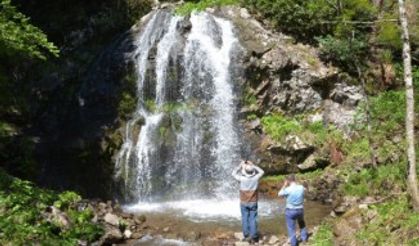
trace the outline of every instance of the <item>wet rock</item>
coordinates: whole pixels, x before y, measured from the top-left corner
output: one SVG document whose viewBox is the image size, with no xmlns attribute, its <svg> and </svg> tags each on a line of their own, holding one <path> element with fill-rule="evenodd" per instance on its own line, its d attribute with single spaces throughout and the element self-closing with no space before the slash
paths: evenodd
<svg viewBox="0 0 419 246">
<path fill-rule="evenodd" d="M 143 237 L 145 235 L 142 233 L 138 232 L 134 232 L 131 236 L 131 238 L 135 239 L 139 239 Z"/>
<path fill-rule="evenodd" d="M 78 246 L 87 246 L 88 244 L 88 242 L 83 240 L 78 240 L 77 243 Z"/>
<path fill-rule="evenodd" d="M 201 233 L 199 232 L 190 231 L 192 232 L 188 232 L 184 237 L 185 240 L 188 241 L 193 241 L 191 242 L 199 240 L 201 237 Z"/>
<path fill-rule="evenodd" d="M 119 215 L 123 218 L 127 219 L 128 218 L 133 218 L 134 215 L 130 213 L 120 212 Z"/>
<path fill-rule="evenodd" d="M 175 233 L 168 233 L 170 234 L 166 234 L 165 237 L 165 238 L 170 239 L 175 239 L 175 240 L 179 239 L 179 236 Z"/>
<path fill-rule="evenodd" d="M 300 170 L 303 171 L 310 171 L 315 170 L 319 168 L 323 168 L 327 166 L 329 164 L 329 160 L 325 159 L 327 158 L 322 158 L 320 157 L 316 154 L 312 154 L 301 164 L 299 164 L 297 165 Z"/>
<path fill-rule="evenodd" d="M 271 236 L 268 242 L 268 244 L 273 245 L 277 243 L 279 243 L 279 238 L 277 236 L 273 235 L 274 236 Z"/>
<path fill-rule="evenodd" d="M 98 216 L 96 213 L 91 220 L 91 222 L 96 223 L 98 222 Z"/>
<path fill-rule="evenodd" d="M 246 8 L 241 8 L 240 10 L 240 14 L 241 18 L 245 19 L 249 19 L 251 16 Z"/>
<path fill-rule="evenodd" d="M 145 222 L 146 220 L 146 216 L 142 215 L 135 215 L 134 218 L 133 217 L 135 223 L 137 224 L 141 224 Z"/>
<path fill-rule="evenodd" d="M 104 217 L 105 218 L 103 218 L 105 222 L 109 224 L 114 226 L 118 226 L 119 224 L 119 217 L 116 215 L 111 213 L 107 213 Z"/>
<path fill-rule="evenodd" d="M 238 240 L 240 240 L 244 239 L 244 237 L 242 232 L 235 232 L 234 234 L 234 238 Z"/>
<path fill-rule="evenodd" d="M 235 242 L 234 245 L 237 246 L 247 246 L 251 245 L 247 242 L 243 242 L 239 241 L 240 242 Z"/>
<path fill-rule="evenodd" d="M 121 243 L 123 240 L 123 235 L 120 231 L 119 229 L 113 227 L 109 228 L 109 226 L 106 230 L 105 234 L 102 237 L 99 242 L 100 242 L 99 245 L 111 245 L 117 243 Z"/>
<path fill-rule="evenodd" d="M 261 123 L 259 118 L 257 119 L 256 119 L 252 121 L 248 124 L 248 128 L 252 130 L 257 130 L 261 129 Z"/>
<path fill-rule="evenodd" d="M 347 85 L 344 83 L 337 83 L 334 88 L 330 94 L 330 98 L 334 101 L 344 106 L 351 107 L 353 108 L 357 106 L 359 102 L 363 100 L 365 98 L 363 97 L 361 88 L 357 86 L 351 86 Z"/>
<path fill-rule="evenodd" d="M 47 221 L 49 221 L 58 226 L 64 229 L 68 229 L 69 228 L 71 224 L 70 220 L 66 214 L 59 209 L 54 206 L 50 206 L 46 208 L 46 213 L 43 215 L 46 217 Z"/>
<path fill-rule="evenodd" d="M 361 228 L 363 224 L 362 215 L 359 209 L 357 207 L 346 212 L 335 224 L 333 228 L 333 231 L 334 235 L 342 241 L 346 241 L 347 245 L 353 245 L 349 238 Z"/>
<path fill-rule="evenodd" d="M 324 103 L 323 117 L 325 122 L 332 124 L 343 130 L 348 133 L 351 131 L 350 126 L 353 123 L 354 117 L 356 113 L 356 108 L 353 108 L 343 107 L 338 103 L 335 102 L 331 100 L 325 100 Z"/>
<path fill-rule="evenodd" d="M 126 229 L 123 234 L 124 236 L 124 238 L 129 239 L 130 239 L 133 234 L 129 229 Z"/>
<path fill-rule="evenodd" d="M 308 143 L 302 141 L 300 137 L 295 135 L 288 135 L 283 142 L 283 143 L 278 144 L 274 143 L 269 144 L 267 148 L 269 151 L 280 154 L 284 154 L 293 155 L 294 153 L 303 152 L 310 152 L 314 151 L 314 146 Z"/>
</svg>

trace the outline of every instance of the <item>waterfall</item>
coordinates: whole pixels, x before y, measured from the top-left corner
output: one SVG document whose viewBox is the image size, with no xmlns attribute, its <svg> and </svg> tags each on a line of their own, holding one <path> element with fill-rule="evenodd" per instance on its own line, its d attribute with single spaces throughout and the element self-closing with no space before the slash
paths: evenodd
<svg viewBox="0 0 419 246">
<path fill-rule="evenodd" d="M 240 161 L 241 143 L 237 118 L 237 96 L 234 89 L 234 74 L 231 67 L 241 49 L 230 22 L 207 13 L 193 13 L 189 20 L 182 17 L 176 16 L 165 10 L 159 10 L 154 13 L 135 40 L 136 49 L 134 56 L 137 74 L 138 104 L 131 120 L 126 124 L 124 142 L 117 157 L 115 168 L 115 178 L 122 181 L 121 189 L 126 201 L 146 201 L 175 200 L 197 198 L 225 198 L 232 195 L 235 183 L 231 177 L 231 171 Z M 190 21 L 191 29 L 184 28 Z"/>
</svg>

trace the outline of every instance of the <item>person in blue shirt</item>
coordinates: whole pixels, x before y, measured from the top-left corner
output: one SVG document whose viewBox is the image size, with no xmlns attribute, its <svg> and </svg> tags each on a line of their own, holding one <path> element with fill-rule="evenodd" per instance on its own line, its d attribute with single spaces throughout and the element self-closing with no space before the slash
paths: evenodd
<svg viewBox="0 0 419 246">
<path fill-rule="evenodd" d="M 304 218 L 304 193 L 305 189 L 303 185 L 298 184 L 294 174 L 290 174 L 286 179 L 284 184 L 280 191 L 279 190 L 278 196 L 286 198 L 286 203 L 285 216 L 288 233 L 290 240 L 292 246 L 298 246 L 298 241 L 296 237 L 296 222 L 298 223 L 301 233 L 301 238 L 304 243 L 308 240 L 308 234 L 305 223 Z"/>
</svg>

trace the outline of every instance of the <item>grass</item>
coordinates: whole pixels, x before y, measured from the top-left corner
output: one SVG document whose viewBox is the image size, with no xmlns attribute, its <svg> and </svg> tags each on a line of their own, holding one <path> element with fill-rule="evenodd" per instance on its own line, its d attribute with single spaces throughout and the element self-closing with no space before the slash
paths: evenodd
<svg viewBox="0 0 419 246">
<path fill-rule="evenodd" d="M 213 7 L 217 7 L 229 5 L 239 4 L 241 2 L 238 0 L 201 0 L 203 1 L 191 2 L 187 2 L 176 8 L 176 14 L 178 15 L 185 16 L 190 14 L 194 11 L 202 11 L 206 9 L 207 8 Z"/>
<path fill-rule="evenodd" d="M 390 195 L 388 194 L 395 190 L 400 191 L 405 189 L 405 183 L 406 165 L 405 161 L 400 163 L 396 163 L 378 166 L 377 169 L 371 168 L 363 169 L 359 172 L 354 172 L 351 170 L 347 175 L 347 182 L 343 185 L 342 190 L 345 194 L 350 195 L 361 197 L 378 195 L 383 196 Z"/>
<path fill-rule="evenodd" d="M 265 132 L 275 140 L 278 141 L 282 141 L 287 135 L 299 133 L 303 129 L 301 124 L 297 120 L 293 118 L 289 118 L 280 114 L 274 114 L 272 115 L 264 116 L 261 120 L 264 132 Z"/>
<path fill-rule="evenodd" d="M 321 176 L 322 175 L 324 171 L 320 169 L 316 170 L 311 172 L 301 173 L 296 174 L 297 181 L 298 180 L 312 180 L 317 178 Z M 266 181 L 269 182 L 273 182 L 280 183 L 284 181 L 287 175 L 270 175 L 272 176 L 267 176 L 262 179 Z"/>
<path fill-rule="evenodd" d="M 314 246 L 332 246 L 334 245 L 333 241 L 333 237 L 332 226 L 329 224 L 325 222 L 320 225 L 319 225 L 317 233 L 309 240 L 309 245 Z"/>
</svg>

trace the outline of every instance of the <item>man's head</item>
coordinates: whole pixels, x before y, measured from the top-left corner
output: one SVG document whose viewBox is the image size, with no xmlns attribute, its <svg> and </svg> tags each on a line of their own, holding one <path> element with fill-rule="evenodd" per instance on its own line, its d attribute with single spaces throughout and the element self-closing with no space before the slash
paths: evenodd
<svg viewBox="0 0 419 246">
<path fill-rule="evenodd" d="M 255 169 L 252 165 L 248 164 L 246 165 L 245 166 L 245 170 L 246 174 L 250 175 L 254 174 L 255 170 Z"/>
<path fill-rule="evenodd" d="M 287 180 L 289 183 L 297 181 L 296 180 L 295 174 L 289 174 L 286 179 L 287 179 Z"/>
<path fill-rule="evenodd" d="M 250 161 L 247 160 L 243 162 L 242 167 L 242 174 L 245 176 L 250 177 L 255 175 L 256 171 L 256 170 Z"/>
</svg>

